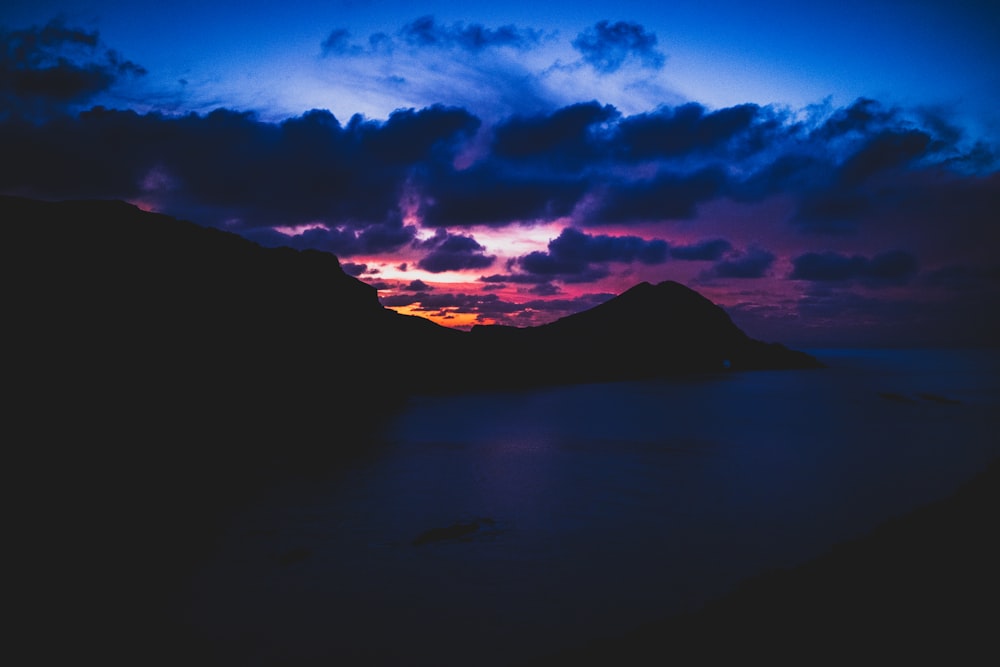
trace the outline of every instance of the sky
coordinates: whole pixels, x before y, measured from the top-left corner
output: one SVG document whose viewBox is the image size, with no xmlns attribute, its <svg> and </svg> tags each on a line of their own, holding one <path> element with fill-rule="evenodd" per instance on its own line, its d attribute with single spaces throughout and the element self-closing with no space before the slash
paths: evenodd
<svg viewBox="0 0 1000 667">
<path fill-rule="evenodd" d="M 1000 6 L 990 1 L 686 2 L 568 1 L 490 3 L 322 2 L 54 2 L 13 0 L 0 9 L 0 193 L 51 199 L 112 198 L 243 235 L 263 245 L 321 249 L 336 254 L 345 270 L 377 288 L 384 306 L 464 329 L 477 324 L 537 325 L 596 305 L 640 282 L 680 281 L 719 303 L 751 337 L 797 345 L 978 345 L 1000 342 L 1000 232 Z"/>
</svg>

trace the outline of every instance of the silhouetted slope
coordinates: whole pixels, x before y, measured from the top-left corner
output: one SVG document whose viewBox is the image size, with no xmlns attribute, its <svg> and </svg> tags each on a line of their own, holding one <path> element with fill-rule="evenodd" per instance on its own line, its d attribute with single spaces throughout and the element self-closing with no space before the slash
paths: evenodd
<svg viewBox="0 0 1000 667">
<path fill-rule="evenodd" d="M 7 237 L 5 260 L 12 277 L 15 332 L 40 353 L 42 366 L 71 381 L 97 374 L 133 383 L 156 376 L 158 390 L 174 381 L 188 386 L 185 392 L 168 396 L 192 409 L 218 410 L 221 402 L 240 410 L 249 403 L 286 403 L 298 412 L 325 409 L 324 401 L 343 401 L 387 389 L 410 391 L 639 378 L 679 372 L 761 368 L 805 368 L 819 365 L 810 356 L 751 340 L 734 325 L 723 310 L 695 292 L 676 283 L 641 284 L 596 308 L 536 328 L 475 327 L 472 336 L 382 308 L 373 288 L 345 274 L 334 256 L 323 252 L 263 248 L 237 236 L 140 210 L 126 203 L 93 201 L 50 203 L 7 197 L 0 199 Z M 405 366 L 404 350 L 417 350 L 427 363 Z"/>
<path fill-rule="evenodd" d="M 513 385 L 525 381 L 540 383 L 558 381 L 598 381 L 648 378 L 676 373 L 751 369 L 816 368 L 822 365 L 809 355 L 789 350 L 779 344 L 765 344 L 750 338 L 734 324 L 724 310 L 696 292 L 675 282 L 669 281 L 655 285 L 643 283 L 596 307 L 535 328 L 475 327 L 471 334 L 486 347 L 494 346 L 502 362 L 494 365 L 493 371 Z"/>
<path fill-rule="evenodd" d="M 100 646 L 102 656 L 129 637 L 139 644 L 162 643 L 162 626 L 170 622 L 168 598 L 210 536 L 217 515 L 243 503 L 263 479 L 290 471 L 323 470 L 367 451 L 386 413 L 409 393 L 645 377 L 672 372 L 720 369 L 727 358 L 734 368 L 810 367 L 812 358 L 748 340 L 719 308 L 678 284 L 642 285 L 599 307 L 536 329 L 456 331 L 382 308 L 373 288 L 345 274 L 333 254 L 263 248 L 240 237 L 111 201 L 44 202 L 0 196 L 4 285 L 5 382 L 9 433 L 7 468 L 17 475 L 8 492 L 31 508 L 12 519 L 17 541 L 34 546 L 19 565 L 32 574 L 21 612 L 29 619 L 36 615 L 83 653 Z"/>
<path fill-rule="evenodd" d="M 312 410 L 334 409 L 345 401 L 377 401 L 379 392 L 395 391 L 392 351 L 434 335 L 444 339 L 455 333 L 420 320 L 399 315 L 380 306 L 375 289 L 345 274 L 335 256 L 321 252 L 263 248 L 237 236 L 143 211 L 124 203 L 95 201 L 48 203 L 6 197 L 2 201 L 5 239 L 4 262 L 12 281 L 10 330 L 34 353 L 25 380 L 38 382 L 40 391 L 87 397 L 101 385 L 141 413 L 171 403 L 175 418 L 190 410 L 207 412 L 254 407 L 252 418 L 262 422 L 281 407 L 306 418 Z M 340 428 L 336 420 L 327 420 L 327 427 Z M 278 428 L 295 427 L 294 419 Z M 50 372 L 59 382 L 46 381 Z"/>
<path fill-rule="evenodd" d="M 1000 593 L 1000 545 L 995 529 L 1000 503 L 1000 461 L 995 461 L 985 471 L 958 489 L 952 496 L 885 523 L 865 537 L 833 547 L 827 554 L 796 568 L 771 572 L 745 582 L 731 593 L 696 612 L 646 626 L 618 639 L 596 642 L 529 663 L 534 666 L 629 665 L 713 665 L 743 663 L 793 665 L 892 664 L 992 664 L 996 662 L 996 602 Z"/>
<path fill-rule="evenodd" d="M 237 236 L 150 213 L 117 201 L 48 203 L 5 197 L 0 198 L 3 245 L 6 414 L 8 418 L 7 469 L 16 476 L 6 488 L 24 510 L 11 519 L 27 591 L 20 612 L 35 628 L 61 636 L 60 645 L 108 657 L 128 644 L 162 645 L 171 594 L 210 537 L 218 515 L 246 501 L 262 479 L 290 471 L 322 470 L 366 451 L 381 419 L 403 396 L 392 375 L 402 350 L 419 342 L 429 326 L 444 338 L 450 331 L 382 309 L 374 289 L 345 274 L 334 256 L 325 253 L 264 249 Z M 52 644 L 42 639 L 35 644 L 41 650 Z"/>
</svg>

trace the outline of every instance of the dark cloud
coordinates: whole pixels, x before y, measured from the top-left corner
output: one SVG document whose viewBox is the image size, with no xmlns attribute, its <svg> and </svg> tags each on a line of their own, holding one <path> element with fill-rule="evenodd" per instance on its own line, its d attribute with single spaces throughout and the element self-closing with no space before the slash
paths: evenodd
<svg viewBox="0 0 1000 667">
<path fill-rule="evenodd" d="M 460 171 L 442 170 L 427 174 L 423 180 L 425 196 L 421 211 L 424 224 L 430 226 L 475 225 L 507 225 L 513 222 L 551 219 L 569 215 L 588 187 L 585 179 L 557 174 L 517 172 L 501 169 L 498 165 L 487 162 Z"/>
<path fill-rule="evenodd" d="M 868 98 L 859 98 L 850 105 L 836 110 L 825 119 L 813 132 L 814 137 L 824 142 L 851 134 L 858 135 L 866 135 L 876 131 L 896 121 L 896 112 L 890 109 L 886 109 L 879 101 Z"/>
<path fill-rule="evenodd" d="M 433 237 L 422 241 L 415 241 L 413 246 L 420 249 L 430 250 L 418 263 L 419 268 L 435 273 L 467 269 L 485 268 L 491 266 L 496 260 L 495 256 L 485 254 L 485 248 L 477 242 L 470 236 L 450 234 L 443 229 L 438 229 Z"/>
<path fill-rule="evenodd" d="M 961 146 L 962 136 L 939 115 L 930 116 L 926 113 L 906 114 L 899 109 L 885 107 L 875 100 L 860 99 L 847 108 L 834 111 L 828 119 L 807 135 L 799 137 L 793 152 L 780 155 L 746 181 L 749 186 L 743 194 L 755 189 L 767 194 L 787 193 L 796 195 L 800 204 L 792 220 L 803 232 L 821 234 L 856 234 L 863 220 L 890 211 L 922 188 L 914 189 L 910 180 L 913 174 L 939 170 L 946 164 L 956 161 L 968 164 L 960 157 L 968 153 Z M 918 127 L 916 123 L 929 120 L 924 127 Z"/>
<path fill-rule="evenodd" d="M 918 268 L 917 260 L 910 254 L 904 251 L 895 250 L 876 255 L 870 259 L 860 255 L 851 256 L 833 252 L 806 253 L 792 259 L 793 270 L 789 276 L 790 279 L 826 283 L 844 283 L 856 280 L 873 287 L 904 284 L 914 277 Z"/>
<path fill-rule="evenodd" d="M 663 107 L 654 112 L 635 115 L 622 119 L 618 126 L 616 148 L 622 157 L 628 160 L 644 160 L 666 157 L 674 157 L 717 149 L 738 139 L 741 148 L 751 147 L 758 149 L 763 147 L 761 133 L 769 128 L 772 115 L 756 105 L 747 104 L 711 111 L 699 104 L 692 102 L 674 108 Z"/>
<path fill-rule="evenodd" d="M 931 136 L 925 132 L 917 130 L 907 131 L 886 131 L 872 137 L 855 153 L 846 160 L 840 169 L 840 178 L 846 185 L 856 185 L 864 182 L 878 173 L 905 165 L 925 154 L 931 144 Z"/>
<path fill-rule="evenodd" d="M 540 296 L 547 297 L 562 293 L 562 289 L 550 282 L 546 282 L 537 284 L 528 289 L 529 293 Z"/>
<path fill-rule="evenodd" d="M 363 245 L 372 249 L 397 247 L 413 235 L 398 223 L 400 200 L 416 166 L 427 169 L 440 162 L 450 164 L 460 144 L 475 132 L 480 120 L 463 110 L 437 106 L 416 111 L 400 110 L 384 121 L 371 121 L 355 115 L 344 127 L 329 111 L 312 111 L 276 124 L 260 121 L 250 114 L 219 109 L 208 114 L 176 117 L 99 109 L 39 126 L 10 122 L 0 125 L 0 142 L 18 159 L 0 162 L 0 189 L 32 192 L 40 196 L 136 198 L 168 204 L 171 211 L 217 226 L 236 219 L 245 227 L 306 224 L 319 221 L 363 230 Z M 328 241 L 339 248 L 352 239 L 330 231 Z"/>
<path fill-rule="evenodd" d="M 406 291 L 419 292 L 425 292 L 432 291 L 434 288 L 421 280 L 415 279 L 405 286 L 398 288 Z"/>
<path fill-rule="evenodd" d="M 752 247 L 743 252 L 732 253 L 716 263 L 710 271 L 711 277 L 741 279 L 748 279 L 761 278 L 766 276 L 775 259 L 775 254 L 760 248 Z"/>
<path fill-rule="evenodd" d="M 366 264 L 362 264 L 347 262 L 341 262 L 341 267 L 347 275 L 358 276 L 364 273 L 368 270 L 368 266 Z"/>
<path fill-rule="evenodd" d="M 97 32 L 88 32 L 78 28 L 68 27 L 62 20 L 53 20 L 44 26 L 12 31 L 0 29 L 0 119 L 6 114 L 42 116 L 89 100 L 99 93 L 109 90 L 119 79 L 145 75 L 146 70 L 132 61 L 126 60 L 116 51 L 102 46 Z"/>
<path fill-rule="evenodd" d="M 628 61 L 637 61 L 644 67 L 654 69 L 662 68 L 665 61 L 665 55 L 657 49 L 657 35 L 646 31 L 642 25 L 632 22 L 620 21 L 613 23 L 603 20 L 578 35 L 572 42 L 573 47 L 582 55 L 584 61 L 590 65 L 599 73 L 608 74 L 617 71 Z"/>
<path fill-rule="evenodd" d="M 555 279 L 568 283 L 594 282 L 608 276 L 610 272 L 607 266 L 594 265 L 585 261 L 569 258 L 564 258 L 543 251 L 534 251 L 517 259 L 518 268 L 533 278 L 528 282 L 546 282 Z M 507 281 L 517 281 L 517 275 L 503 276 Z"/>
<path fill-rule="evenodd" d="M 453 157 L 458 141 L 470 138 L 480 126 L 480 120 L 464 109 L 436 105 L 422 110 L 402 109 L 392 112 L 386 122 L 380 124 L 364 121 L 355 115 L 347 129 L 358 128 L 363 153 L 387 164 L 410 165 L 436 157 L 442 162 L 447 162 Z"/>
<path fill-rule="evenodd" d="M 564 228 L 558 237 L 549 242 L 547 251 L 535 251 L 514 259 L 510 268 L 517 268 L 519 273 L 503 274 L 481 278 L 487 282 L 504 281 L 508 282 L 545 283 L 555 280 L 567 283 L 581 283 L 598 281 L 611 273 L 606 264 L 610 262 L 630 263 L 639 262 L 649 265 L 663 264 L 669 257 L 669 246 L 664 240 L 648 240 L 635 236 L 590 235 L 573 228 Z"/>
<path fill-rule="evenodd" d="M 439 24 L 433 16 L 425 15 L 406 24 L 398 32 L 398 41 L 384 32 L 372 33 L 367 40 L 367 44 L 363 45 L 352 39 L 351 32 L 342 28 L 335 28 L 320 45 L 322 56 L 352 57 L 390 53 L 401 44 L 419 48 L 455 49 L 471 53 L 476 53 L 489 49 L 505 47 L 524 50 L 537 46 L 542 37 L 541 31 L 509 25 L 492 28 L 476 23 L 469 24 L 455 23 L 448 25 Z"/>
<path fill-rule="evenodd" d="M 343 122 L 327 111 L 314 110 L 280 122 L 264 122 L 253 114 L 224 109 L 178 116 L 94 108 L 81 113 L 55 115 L 42 120 L 15 115 L 0 116 L 0 191 L 49 198 L 125 198 L 171 214 L 242 233 L 264 244 L 323 249 L 345 258 L 369 257 L 409 246 L 422 228 L 448 229 L 439 248 L 424 247 L 423 266 L 436 270 L 487 268 L 493 258 L 471 238 L 452 234 L 459 227 L 561 221 L 572 226 L 545 250 L 515 258 L 515 264 L 485 276 L 484 284 L 545 288 L 544 284 L 593 281 L 608 275 L 614 262 L 659 262 L 668 258 L 716 263 L 706 272 L 717 278 L 759 275 L 774 268 L 763 255 L 738 256 L 723 238 L 676 247 L 631 236 L 589 236 L 587 227 L 693 221 L 706 203 L 728 207 L 772 199 L 776 211 L 792 228 L 811 234 L 855 234 L 860 249 L 866 233 L 876 230 L 880 238 L 904 238 L 912 251 L 938 266 L 998 238 L 995 220 L 1000 201 L 995 146 L 969 142 L 943 112 L 913 113 L 861 99 L 844 109 L 811 110 L 805 117 L 751 104 L 715 110 L 692 103 L 629 116 L 596 101 L 483 122 L 465 108 L 440 106 L 396 111 L 383 121 L 355 116 Z M 3 89 L 11 94 L 13 65 L 49 48 L 81 49 L 102 65 L 123 60 L 101 48 L 96 34 L 57 27 L 5 34 Z M 872 257 L 846 281 L 886 284 L 893 281 L 894 265 Z M 793 275 L 810 281 L 838 263 L 821 259 L 804 261 Z M 354 42 L 346 32 L 334 31 L 327 41 L 329 51 L 349 49 Z M 292 237 L 273 230 L 299 227 L 306 230 Z M 934 245 L 948 246 L 951 256 L 934 254 Z M 458 33 L 430 22 L 441 35 Z"/>
<path fill-rule="evenodd" d="M 549 242 L 548 246 L 550 255 L 564 259 L 588 262 L 631 262 L 636 261 L 651 265 L 660 264 L 666 261 L 668 256 L 668 245 L 664 240 L 648 240 L 635 236 L 590 235 L 573 228 L 565 228 L 556 239 Z"/>
<path fill-rule="evenodd" d="M 732 249 L 732 245 L 727 241 L 723 239 L 712 239 L 685 246 L 672 246 L 670 249 L 670 256 L 674 259 L 685 261 L 716 261 L 722 258 L 724 254 Z"/>
<path fill-rule="evenodd" d="M 495 47 L 509 47 L 517 49 L 526 49 L 537 45 L 541 38 L 541 33 L 534 30 L 521 28 L 511 25 L 506 25 L 492 29 L 476 23 L 470 24 L 456 23 L 449 25 L 438 24 L 433 16 L 423 16 L 404 26 L 400 33 L 403 40 L 412 46 L 425 47 L 454 48 L 471 52 L 476 52 Z"/>
<path fill-rule="evenodd" d="M 872 203 L 870 196 L 863 192 L 850 189 L 832 188 L 809 193 L 802 196 L 797 210 L 792 220 L 804 232 L 816 234 L 836 235 L 853 234 L 858 231 L 858 220 L 871 209 Z"/>
<path fill-rule="evenodd" d="M 244 231 L 244 236 L 262 245 L 269 247 L 286 246 L 301 250 L 312 248 L 329 252 L 341 257 L 376 254 L 395 251 L 408 244 L 416 237 L 417 229 L 412 225 L 404 225 L 398 220 L 353 228 L 345 226 L 330 228 L 322 227 L 310 228 L 298 234 L 291 236 L 263 227 Z"/>
<path fill-rule="evenodd" d="M 579 170 L 606 156 L 608 138 L 599 134 L 600 126 L 618 120 L 621 114 L 611 105 L 601 105 L 594 100 L 561 108 L 549 114 L 543 114 L 528 118 L 522 117 L 513 117 L 497 125 L 494 132 L 493 152 L 498 157 L 529 162 L 545 161 L 556 166 Z"/>
<path fill-rule="evenodd" d="M 595 201 L 589 205 L 584 213 L 584 222 L 598 224 L 644 222 L 695 218 L 698 204 L 715 198 L 724 192 L 727 182 L 726 173 L 720 168 L 712 167 L 689 173 L 664 172 L 648 180 L 620 181 L 609 183 L 599 190 Z"/>
</svg>

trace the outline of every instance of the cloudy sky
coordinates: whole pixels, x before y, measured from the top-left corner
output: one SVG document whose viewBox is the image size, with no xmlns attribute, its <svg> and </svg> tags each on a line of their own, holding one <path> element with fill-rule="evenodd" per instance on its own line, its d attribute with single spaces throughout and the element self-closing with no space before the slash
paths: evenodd
<svg viewBox="0 0 1000 667">
<path fill-rule="evenodd" d="M 478 3 L 375 1 L 167 3 L 13 1 L 0 9 L 0 193 L 50 198 L 110 197 L 244 235 L 261 243 L 333 251 L 348 271 L 378 288 L 383 305 L 462 328 L 478 323 L 539 324 L 596 304 L 640 281 L 680 280 L 722 305 L 752 336 L 799 345 L 996 343 L 1000 338 L 1000 231 L 1000 8 L 992 1 L 684 2 L 654 3 L 619 0 Z"/>
</svg>

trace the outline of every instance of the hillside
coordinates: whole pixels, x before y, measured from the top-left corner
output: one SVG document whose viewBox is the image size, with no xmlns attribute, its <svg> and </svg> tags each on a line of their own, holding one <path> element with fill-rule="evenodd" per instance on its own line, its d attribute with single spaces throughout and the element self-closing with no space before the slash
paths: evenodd
<svg viewBox="0 0 1000 667">
<path fill-rule="evenodd" d="M 33 547 L 19 552 L 15 565 L 30 573 L 27 590 L 14 600 L 41 631 L 77 627 L 65 641 L 106 649 L 109 641 L 84 618 L 141 644 L 169 623 L 168 604 L 150 606 L 149 600 L 168 600 L 210 540 L 220 517 L 245 503 L 263 483 L 277 475 L 327 471 L 371 450 L 384 416 L 411 393 L 649 377 L 667 373 L 732 369 L 813 367 L 812 357 L 749 340 L 718 307 L 677 283 L 643 284 L 592 310 L 531 330 L 485 328 L 463 333 L 382 308 L 375 289 L 347 275 L 332 254 L 260 247 L 238 236 L 111 201 L 46 202 L 0 196 L 5 287 L 6 386 L 9 432 L 19 434 L 8 450 L 11 495 L 32 508 L 12 519 L 16 543 Z M 102 614 L 94 618 L 93 601 L 102 600 Z M 59 598 L 63 603 L 55 609 L 45 601 Z"/>
</svg>

